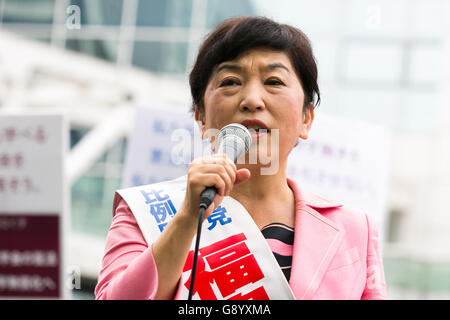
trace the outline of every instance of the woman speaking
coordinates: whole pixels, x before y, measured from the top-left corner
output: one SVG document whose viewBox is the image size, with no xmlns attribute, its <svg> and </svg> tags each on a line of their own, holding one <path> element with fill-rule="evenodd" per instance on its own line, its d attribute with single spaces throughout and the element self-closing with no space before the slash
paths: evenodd
<svg viewBox="0 0 450 320">
<path fill-rule="evenodd" d="M 186 176 L 156 184 L 117 190 L 114 201 L 112 225 L 109 229 L 103 263 L 95 293 L 97 299 L 186 299 L 192 278 L 195 242 L 199 215 L 200 194 L 208 187 L 216 187 L 217 195 L 204 214 L 193 291 L 193 299 L 385 299 L 385 283 L 376 227 L 366 213 L 325 199 L 301 189 L 299 183 L 286 176 L 287 158 L 300 139 L 306 140 L 314 118 L 314 108 L 320 101 L 316 64 L 308 38 L 298 29 L 261 17 L 241 17 L 228 20 L 217 26 L 202 44 L 190 76 L 190 84 L 193 101 L 192 111 L 203 135 L 211 139 L 213 150 L 217 150 L 216 138 L 206 134 L 236 122 L 253 132 L 252 143 L 244 161 L 233 162 L 228 156 L 220 153 L 198 158 L 191 162 Z M 267 154 L 271 161 L 249 161 L 252 154 Z M 263 171 L 275 166 L 275 170 Z"/>
</svg>

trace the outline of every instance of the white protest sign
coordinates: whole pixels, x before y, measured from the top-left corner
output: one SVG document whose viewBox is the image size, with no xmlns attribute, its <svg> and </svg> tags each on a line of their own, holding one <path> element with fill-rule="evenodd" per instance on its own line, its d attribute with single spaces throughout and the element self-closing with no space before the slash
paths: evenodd
<svg viewBox="0 0 450 320">
<path fill-rule="evenodd" d="M 65 266 L 65 238 L 68 214 L 68 190 L 64 180 L 65 153 L 68 147 L 68 132 L 66 122 L 62 115 L 0 115 L 0 297 L 24 298 L 65 298 L 67 294 L 63 278 Z"/>
<path fill-rule="evenodd" d="M 150 108 L 139 108 L 136 112 L 135 122 L 127 149 L 123 174 L 122 185 L 123 188 L 133 186 L 153 183 L 172 179 L 186 174 L 188 165 L 192 161 L 195 154 L 195 148 L 201 155 L 203 143 L 201 139 L 198 127 L 193 118 L 188 112 L 186 108 L 174 106 L 159 106 Z"/>
<path fill-rule="evenodd" d="M 382 240 L 386 203 L 388 168 L 390 145 L 390 134 L 385 128 L 348 119 L 322 115 L 317 116 L 312 126 L 308 140 L 300 140 L 299 145 L 291 152 L 288 163 L 287 175 L 297 181 L 302 188 L 322 196 L 367 212 L 377 224 L 380 232 L 380 236 Z"/>
</svg>

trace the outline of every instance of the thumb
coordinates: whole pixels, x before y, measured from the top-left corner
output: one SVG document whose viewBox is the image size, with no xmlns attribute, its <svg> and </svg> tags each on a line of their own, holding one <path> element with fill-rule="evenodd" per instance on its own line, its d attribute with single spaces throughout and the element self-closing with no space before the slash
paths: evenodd
<svg viewBox="0 0 450 320">
<path fill-rule="evenodd" d="M 249 170 L 245 168 L 244 168 L 236 171 L 236 178 L 234 184 L 235 185 L 237 185 L 246 181 L 250 178 L 251 174 Z"/>
</svg>

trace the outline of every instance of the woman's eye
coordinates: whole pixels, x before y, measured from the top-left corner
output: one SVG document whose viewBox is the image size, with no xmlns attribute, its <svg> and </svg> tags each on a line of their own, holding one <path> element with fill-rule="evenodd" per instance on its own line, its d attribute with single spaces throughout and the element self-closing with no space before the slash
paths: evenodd
<svg viewBox="0 0 450 320">
<path fill-rule="evenodd" d="M 277 79 L 270 79 L 266 81 L 266 84 L 269 85 L 274 85 L 276 86 L 283 85 L 285 84 L 281 81 Z"/>
<path fill-rule="evenodd" d="M 226 86 L 231 86 L 240 84 L 234 79 L 229 79 L 231 78 L 223 80 L 220 84 L 221 87 Z"/>
</svg>

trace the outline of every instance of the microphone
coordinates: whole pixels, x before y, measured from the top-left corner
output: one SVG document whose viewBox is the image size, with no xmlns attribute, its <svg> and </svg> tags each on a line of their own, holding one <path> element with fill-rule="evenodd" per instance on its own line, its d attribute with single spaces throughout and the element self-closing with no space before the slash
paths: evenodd
<svg viewBox="0 0 450 320">
<path fill-rule="evenodd" d="M 235 163 L 240 156 L 244 153 L 246 153 L 249 151 L 252 140 L 251 135 L 247 128 L 239 123 L 233 123 L 226 126 L 221 129 L 218 135 L 218 154 L 225 154 Z M 205 208 L 205 211 L 213 201 L 218 190 L 213 186 L 211 187 L 207 187 L 201 194 L 200 204 L 200 208 Z"/>
<path fill-rule="evenodd" d="M 232 123 L 222 128 L 217 137 L 219 146 L 217 154 L 226 154 L 234 163 L 244 153 L 249 151 L 252 140 L 250 133 L 246 127 L 237 123 Z M 210 206 L 216 196 L 217 190 L 214 186 L 205 188 L 201 194 L 199 209 L 199 217 L 197 229 L 197 234 L 192 266 L 190 287 L 189 289 L 188 300 L 192 300 L 192 296 L 194 291 L 194 287 L 197 265 L 199 245 L 201 234 L 201 227 L 203 220 L 204 211 Z"/>
</svg>

